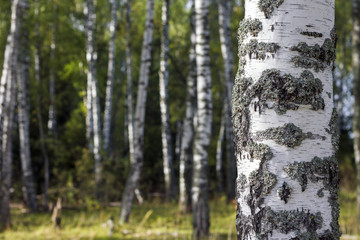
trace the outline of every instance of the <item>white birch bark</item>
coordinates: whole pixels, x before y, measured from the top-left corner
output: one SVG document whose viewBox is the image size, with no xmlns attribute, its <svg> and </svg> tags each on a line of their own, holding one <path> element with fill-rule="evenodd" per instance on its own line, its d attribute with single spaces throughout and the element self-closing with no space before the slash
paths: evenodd
<svg viewBox="0 0 360 240">
<path fill-rule="evenodd" d="M 240 25 L 239 34 L 239 68 L 233 92 L 233 119 L 238 173 L 236 198 L 238 205 L 236 222 L 238 239 L 339 239 L 340 234 L 338 222 L 339 210 L 337 201 L 338 177 L 337 161 L 334 156 L 337 146 L 336 128 L 337 124 L 333 101 L 333 77 L 332 72 L 335 55 L 334 9 L 335 5 L 334 0 L 300 2 L 295 0 L 261 1 L 245 0 L 245 18 Z"/>
<path fill-rule="evenodd" d="M 29 33 L 26 25 L 27 13 L 29 6 L 28 1 L 22 0 L 21 23 L 21 29 L 19 45 L 17 73 L 17 90 L 18 112 L 20 154 L 22 171 L 23 189 L 23 196 L 27 205 L 31 211 L 37 211 L 37 203 L 33 173 L 31 165 L 31 160 L 29 128 L 29 112 L 30 108 L 29 103 L 29 71 L 30 66 L 29 47 L 28 43 L 29 41 Z"/>
<path fill-rule="evenodd" d="M 208 150 L 210 142 L 211 133 L 212 115 L 211 75 L 210 69 L 209 40 L 210 35 L 209 16 L 209 10 L 210 0 L 195 0 L 195 17 L 196 45 L 195 49 L 197 70 L 197 108 L 198 122 L 196 127 L 194 143 L 193 173 L 192 192 L 193 227 L 194 231 L 194 235 L 195 239 L 207 236 L 209 232 L 209 224 L 208 187 Z"/>
<path fill-rule="evenodd" d="M 162 13 L 162 26 L 161 51 L 160 70 L 159 74 L 160 106 L 161 113 L 162 131 L 162 142 L 163 164 L 163 169 L 165 180 L 165 184 L 166 200 L 172 200 L 176 199 L 176 192 L 175 177 L 173 163 L 174 158 L 173 155 L 172 143 L 171 134 L 170 124 L 169 103 L 168 88 L 169 74 L 168 65 L 169 43 L 169 34 L 170 0 L 163 0 Z"/>
<path fill-rule="evenodd" d="M 218 192 L 222 193 L 223 191 L 223 175 L 222 171 L 223 171 L 222 167 L 223 151 L 223 147 L 225 128 L 225 115 L 226 113 L 225 110 L 221 118 L 221 120 L 219 134 L 217 142 L 216 157 L 216 170 L 217 182 L 217 186 Z"/>
<path fill-rule="evenodd" d="M 1 146 L 0 161 L 0 230 L 10 227 L 11 223 L 10 212 L 10 198 L 11 176 L 11 169 L 8 167 L 11 166 L 11 162 L 7 161 L 12 158 L 7 158 L 6 153 L 6 149 L 8 140 L 6 134 L 4 139 L 4 134 L 8 128 L 4 123 L 8 121 L 10 110 L 8 107 L 7 100 L 11 101 L 11 95 L 14 96 L 14 86 L 16 79 L 17 52 L 18 46 L 18 39 L 20 19 L 19 15 L 20 13 L 19 0 L 13 0 L 11 7 L 11 21 L 10 30 L 7 38 L 7 42 L 5 50 L 3 68 L 0 83 L 0 142 Z"/>
<path fill-rule="evenodd" d="M 91 136 L 91 129 L 90 132 L 90 136 L 92 141 L 93 153 L 95 161 L 95 177 L 96 193 L 97 197 L 100 197 L 99 193 L 102 176 L 101 155 L 101 135 L 100 108 L 98 92 L 98 85 L 96 73 L 96 62 L 97 54 L 95 50 L 95 32 L 96 16 L 95 9 L 94 0 L 86 0 L 86 8 L 85 10 L 87 19 L 86 22 L 86 35 L 87 39 L 86 44 L 86 54 L 88 66 L 87 76 L 88 86 L 87 98 L 88 102 L 88 115 L 91 114 L 86 118 L 88 118 L 89 128 L 93 127 L 93 136 Z"/>
<path fill-rule="evenodd" d="M 140 177 L 141 170 L 143 163 L 144 151 L 144 126 L 146 101 L 150 67 L 151 61 L 151 54 L 153 34 L 154 1 L 155 0 L 147 0 L 147 12 L 146 17 L 145 30 L 143 38 L 143 42 L 141 60 L 140 75 L 138 85 L 138 89 L 135 118 L 134 145 L 134 152 L 135 158 L 128 175 L 124 192 L 123 193 L 119 222 L 122 223 L 128 221 L 134 196 L 134 192 L 137 187 L 138 181 Z"/>
<path fill-rule="evenodd" d="M 127 39 L 126 54 L 126 60 L 127 82 L 126 94 L 127 100 L 127 119 L 128 137 L 130 157 L 130 162 L 132 165 L 135 161 L 134 138 L 134 118 L 133 95 L 133 88 L 132 71 L 132 67 L 131 44 L 131 0 L 126 0 L 126 35 Z"/>
<path fill-rule="evenodd" d="M 191 45 L 189 55 L 189 70 L 187 78 L 186 95 L 186 100 L 185 104 L 186 106 L 184 123 L 183 130 L 181 150 L 180 156 L 179 177 L 179 199 L 180 211 L 183 213 L 191 211 L 191 192 L 192 172 L 193 152 L 194 130 L 194 117 L 196 105 L 196 76 L 197 78 L 196 69 L 195 44 L 195 24 L 194 1 L 192 0 L 192 8 L 190 25 L 191 31 L 191 38 L 190 36 Z"/>
<path fill-rule="evenodd" d="M 117 14 L 117 0 L 111 0 L 111 6 L 112 4 L 111 13 L 111 20 L 109 28 L 110 32 L 109 50 L 108 59 L 107 85 L 106 90 L 105 109 L 104 114 L 103 137 L 103 148 L 106 154 L 109 155 L 110 135 L 111 122 L 112 106 L 113 84 L 114 80 L 115 62 L 115 38 L 116 34 Z"/>
<path fill-rule="evenodd" d="M 352 0 L 353 29 L 352 42 L 353 42 L 352 61 L 353 70 L 354 76 L 354 85 L 353 89 L 354 99 L 354 110 L 353 123 L 354 143 L 354 147 L 355 159 L 357 174 L 357 202 L 358 216 L 360 219 L 360 20 L 359 16 L 360 12 L 360 0 Z"/>
<path fill-rule="evenodd" d="M 44 206 L 47 211 L 48 208 L 48 192 L 50 176 L 49 169 L 49 160 L 45 144 L 46 138 L 43 125 L 43 121 L 41 113 L 40 95 L 41 91 L 40 92 L 41 86 L 40 88 L 41 82 L 41 76 L 40 53 L 40 43 L 39 22 L 37 22 L 35 26 L 35 38 L 36 38 L 34 62 L 35 66 L 35 78 L 38 88 L 39 93 L 36 100 L 37 100 L 36 113 L 38 121 L 39 132 L 40 138 L 40 147 L 42 156 L 44 163 Z M 39 18 L 39 0 L 36 0 L 35 15 Z"/>
</svg>

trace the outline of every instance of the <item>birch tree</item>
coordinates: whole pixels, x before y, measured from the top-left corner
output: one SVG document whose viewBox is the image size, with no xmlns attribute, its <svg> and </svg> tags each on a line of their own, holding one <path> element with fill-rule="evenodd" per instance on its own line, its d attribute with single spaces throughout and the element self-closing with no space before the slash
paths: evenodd
<svg viewBox="0 0 360 240">
<path fill-rule="evenodd" d="M 236 223 L 238 239 L 339 239 L 340 234 L 338 221 L 339 207 L 337 199 L 338 183 L 338 165 L 335 155 L 337 144 L 337 123 L 333 100 L 333 78 L 332 71 L 335 57 L 334 0 L 320 1 L 305 1 L 287 0 L 271 1 L 261 0 L 257 1 L 245 0 L 245 18 L 241 23 L 239 29 L 239 67 L 233 91 L 233 121 L 238 174 L 237 179 L 237 215 Z"/>
<path fill-rule="evenodd" d="M 193 152 L 194 130 L 194 117 L 196 106 L 196 76 L 197 78 L 196 69 L 195 44 L 195 21 L 194 4 L 194 0 L 192 0 L 191 20 L 190 23 L 191 34 L 190 38 L 191 44 L 189 55 L 189 70 L 187 78 L 186 95 L 185 106 L 186 106 L 184 123 L 183 130 L 181 150 L 180 154 L 179 179 L 179 199 L 180 211 L 184 213 L 191 210 L 191 192 L 192 172 Z"/>
<path fill-rule="evenodd" d="M 216 157 L 216 170 L 217 182 L 217 186 L 218 192 L 222 193 L 223 191 L 223 175 L 222 171 L 223 171 L 222 167 L 223 151 L 223 146 L 225 131 L 225 115 L 223 112 L 223 115 L 221 119 L 219 134 L 217 142 Z"/>
<path fill-rule="evenodd" d="M 352 39 L 353 43 L 352 59 L 354 78 L 353 95 L 354 93 L 354 111 L 353 122 L 354 142 L 354 146 L 355 160 L 357 172 L 357 202 L 358 216 L 360 219 L 360 15 L 359 17 L 360 11 L 360 1 L 356 0 L 352 0 L 353 29 Z"/>
<path fill-rule="evenodd" d="M 231 102 L 231 98 L 234 78 L 233 69 L 233 60 L 230 25 L 230 19 L 232 10 L 231 5 L 231 0 L 219 0 L 219 33 L 221 45 L 221 50 L 224 63 L 224 74 L 225 96 L 225 102 L 224 106 L 225 110 L 225 124 L 226 146 L 227 172 L 227 185 L 227 199 L 234 199 L 235 195 L 236 165 L 234 154 L 233 133 L 233 129 L 231 117 L 232 113 Z"/>
<path fill-rule="evenodd" d="M 211 78 L 210 66 L 209 43 L 210 32 L 209 19 L 209 10 L 210 0 L 197 0 L 195 3 L 195 27 L 196 43 L 195 48 L 197 71 L 197 117 L 198 115 L 194 145 L 193 171 L 192 194 L 193 226 L 194 230 L 194 235 L 195 239 L 207 236 L 209 232 L 209 224 L 208 187 L 208 152 L 211 134 L 212 114 Z"/>
<path fill-rule="evenodd" d="M 100 106 L 98 92 L 98 83 L 96 73 L 96 62 L 97 54 L 95 50 L 95 32 L 96 16 L 95 9 L 94 0 L 86 0 L 85 10 L 86 20 L 86 55 L 88 67 L 87 74 L 87 123 L 89 130 L 88 134 L 90 138 L 90 148 L 93 148 L 91 152 L 93 153 L 95 161 L 95 176 L 96 194 L 99 198 L 99 190 L 102 177 L 101 156 L 101 137 Z"/>
<path fill-rule="evenodd" d="M 6 133 L 8 128 L 4 126 L 4 123 L 8 121 L 4 119 L 11 117 L 9 115 L 10 112 L 6 103 L 8 99 L 14 98 L 14 92 L 15 88 L 14 86 L 16 79 L 17 52 L 18 46 L 18 37 L 20 25 L 20 13 L 19 0 L 13 0 L 11 6 L 11 21 L 10 28 L 5 49 L 4 60 L 0 84 L 0 142 L 1 146 L 0 161 L 0 230 L 10 227 L 11 223 L 10 212 L 10 196 L 11 174 L 11 170 L 9 167 L 11 163 L 9 163 L 5 153 L 6 153 L 7 141 L 8 140 L 6 134 L 4 140 L 4 133 Z"/>
<path fill-rule="evenodd" d="M 116 34 L 117 14 L 117 0 L 111 0 L 111 20 L 109 28 L 110 32 L 109 50 L 108 59 L 107 85 L 106 90 L 105 109 L 104 114 L 103 137 L 103 147 L 106 154 L 109 154 L 110 135 L 111 121 L 112 106 L 113 84 L 114 80 L 115 60 L 115 38 Z"/>
<path fill-rule="evenodd" d="M 144 152 L 144 128 L 145 112 L 147 92 L 151 59 L 151 54 L 153 34 L 154 1 L 155 0 L 147 0 L 147 9 L 145 26 L 145 30 L 143 38 L 140 73 L 138 85 L 138 90 L 136 106 L 136 110 L 134 122 L 135 126 L 134 133 L 134 154 L 135 158 L 133 163 L 131 164 L 122 198 L 119 223 L 128 222 L 134 196 L 134 192 L 137 186 L 143 164 Z"/>
<path fill-rule="evenodd" d="M 162 26 L 161 49 L 160 71 L 159 75 L 160 103 L 162 130 L 162 142 L 163 164 L 163 169 L 165 181 L 166 200 L 176 199 L 176 192 L 175 177 L 173 163 L 174 158 L 173 154 L 171 133 L 170 122 L 169 105 L 168 88 L 169 74 L 168 65 L 169 43 L 169 34 L 170 0 L 164 0 L 162 8 Z"/>
</svg>

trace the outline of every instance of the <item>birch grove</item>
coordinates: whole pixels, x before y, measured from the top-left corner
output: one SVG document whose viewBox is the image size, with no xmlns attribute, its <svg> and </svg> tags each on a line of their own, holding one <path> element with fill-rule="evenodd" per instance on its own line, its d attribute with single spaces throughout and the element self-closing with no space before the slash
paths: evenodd
<svg viewBox="0 0 360 240">
<path fill-rule="evenodd" d="M 151 54 L 153 35 L 154 0 L 147 0 L 147 9 L 145 27 L 145 32 L 144 32 L 142 49 L 141 60 L 140 73 L 138 85 L 138 90 L 134 123 L 134 153 L 135 157 L 134 161 L 131 165 L 130 171 L 129 171 L 122 198 L 119 223 L 128 222 L 134 196 L 134 192 L 137 186 L 139 180 L 144 157 L 143 147 L 144 145 L 144 129 L 145 113 L 147 90 L 149 79 L 149 70 L 151 62 Z"/>
<path fill-rule="evenodd" d="M 195 28 L 196 42 L 195 49 L 197 72 L 197 113 L 198 119 L 194 141 L 193 173 L 192 186 L 192 201 L 193 221 L 194 235 L 195 239 L 207 236 L 209 232 L 209 216 L 208 193 L 209 184 L 208 179 L 209 164 L 208 163 L 208 150 L 210 142 L 211 133 L 212 115 L 211 75 L 210 68 L 209 41 L 210 33 L 209 18 L 209 9 L 210 1 L 206 0 L 197 0 L 195 3 Z"/>
<path fill-rule="evenodd" d="M 304 1 L 300 3 L 294 0 L 276 1 L 259 1 L 245 0 L 245 18 L 239 25 L 239 67 L 233 92 L 233 119 L 238 173 L 237 180 L 237 216 L 236 223 L 238 239 L 339 239 L 340 234 L 338 225 L 339 209 L 337 195 L 339 178 L 337 161 L 334 155 L 337 147 L 337 123 L 333 100 L 333 77 L 332 72 L 335 55 L 334 9 L 336 1 Z"/>
</svg>

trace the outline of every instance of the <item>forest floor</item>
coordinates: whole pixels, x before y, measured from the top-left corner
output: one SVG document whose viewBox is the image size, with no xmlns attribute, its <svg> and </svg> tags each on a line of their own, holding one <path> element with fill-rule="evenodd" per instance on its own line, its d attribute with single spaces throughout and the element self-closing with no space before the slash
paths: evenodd
<svg viewBox="0 0 360 240">
<path fill-rule="evenodd" d="M 34 213 L 36 214 L 24 213 L 18 208 L 12 210 L 12 229 L 0 234 L 0 239 L 12 240 L 45 239 L 92 239 L 96 240 L 105 239 L 165 239 L 169 240 L 176 239 L 191 239 L 192 231 L 192 218 L 190 214 L 183 215 L 178 212 L 178 203 L 162 203 L 158 201 L 147 202 L 142 205 L 134 205 L 133 211 L 129 223 L 121 226 L 117 224 L 119 212 L 119 207 L 105 207 L 107 208 L 82 209 L 75 208 L 69 209 L 64 209 L 62 213 L 62 228 L 55 230 L 51 221 L 51 215 L 48 213 Z M 213 240 L 217 239 L 222 240 L 236 239 L 235 218 L 235 207 L 234 203 L 227 203 L 223 197 L 219 199 L 212 200 L 210 204 L 211 229 L 210 230 L 211 234 L 209 238 Z M 343 234 L 342 239 L 357 239 L 360 229 L 356 216 L 355 193 L 346 193 L 342 192 L 339 197 L 341 210 L 340 217 L 341 230 Z M 113 237 L 108 237 L 108 229 L 105 225 L 112 215 L 115 220 L 115 225 Z"/>
</svg>

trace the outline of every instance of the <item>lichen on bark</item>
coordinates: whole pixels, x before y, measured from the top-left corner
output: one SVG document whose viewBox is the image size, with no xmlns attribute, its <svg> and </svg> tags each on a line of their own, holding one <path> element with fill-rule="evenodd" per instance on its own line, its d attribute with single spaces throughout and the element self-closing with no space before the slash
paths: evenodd
<svg viewBox="0 0 360 240">
<path fill-rule="evenodd" d="M 279 198 L 285 202 L 285 204 L 287 203 L 292 191 L 292 190 L 288 183 L 287 182 L 283 182 L 282 186 L 278 189 L 277 193 L 278 193 Z"/>
<path fill-rule="evenodd" d="M 298 127 L 292 123 L 287 123 L 282 126 L 274 128 L 269 128 L 264 131 L 257 132 L 255 133 L 253 138 L 257 140 L 269 139 L 274 140 L 277 144 L 286 146 L 292 148 L 297 147 L 295 146 L 300 146 L 303 140 L 308 138 L 309 139 L 320 139 L 324 140 L 327 139 L 323 136 L 318 135 L 310 132 L 304 133 L 301 128 Z"/>
<path fill-rule="evenodd" d="M 274 43 L 259 42 L 255 39 L 251 39 L 249 43 L 243 44 L 239 50 L 239 53 L 243 56 L 244 56 L 248 55 L 250 59 L 258 59 L 265 60 L 267 56 L 267 53 L 271 55 L 274 59 L 275 54 L 280 47 L 278 44 Z"/>
<path fill-rule="evenodd" d="M 274 10 L 280 6 L 284 1 L 285 0 L 260 0 L 258 3 L 260 10 L 264 12 L 266 18 L 270 18 Z"/>
<path fill-rule="evenodd" d="M 335 52 L 335 46 L 334 48 L 335 43 L 332 38 L 326 38 L 321 47 L 318 43 L 313 46 L 309 46 L 306 42 L 301 42 L 296 45 L 290 48 L 291 51 L 296 51 L 300 53 L 300 55 L 292 57 L 291 61 L 294 62 L 295 66 L 304 68 L 309 69 L 313 68 L 316 72 L 323 71 L 328 66 L 332 64 L 336 57 Z"/>
</svg>

